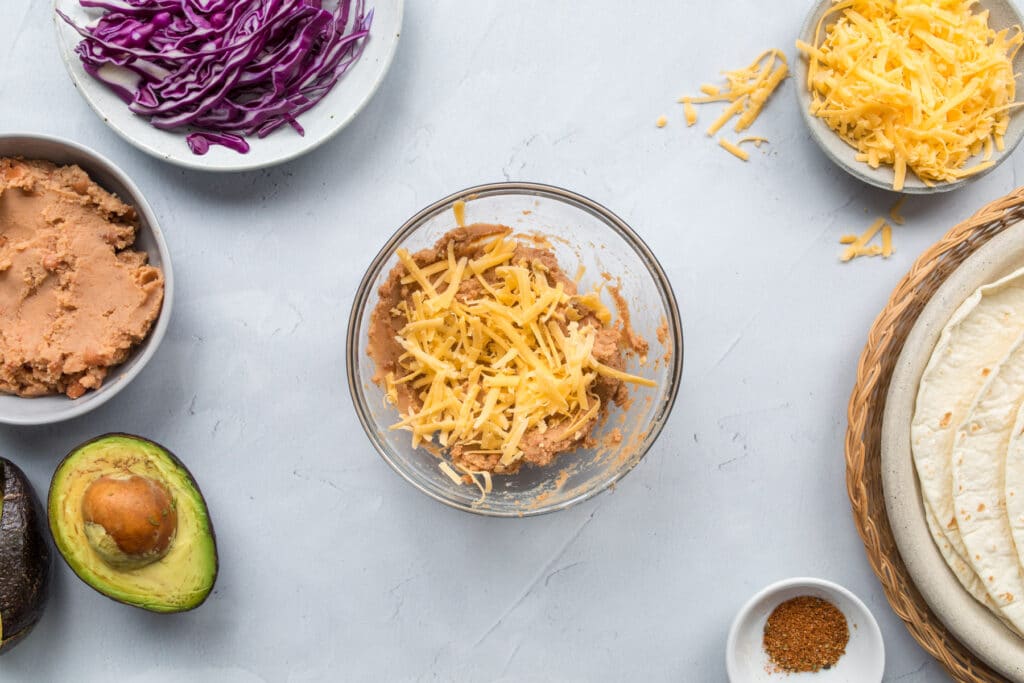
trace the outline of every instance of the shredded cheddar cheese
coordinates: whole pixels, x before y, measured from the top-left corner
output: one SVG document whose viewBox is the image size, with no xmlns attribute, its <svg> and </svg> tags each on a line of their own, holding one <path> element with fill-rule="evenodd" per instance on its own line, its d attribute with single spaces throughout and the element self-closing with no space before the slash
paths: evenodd
<svg viewBox="0 0 1024 683">
<path fill-rule="evenodd" d="M 684 113 L 688 128 L 696 124 L 698 117 L 696 109 L 690 101 L 684 101 Z"/>
<path fill-rule="evenodd" d="M 724 149 L 743 161 L 748 161 L 750 156 L 748 152 L 739 146 L 746 143 L 753 143 L 755 147 L 759 147 L 764 143 L 769 142 L 766 138 L 754 136 L 747 136 L 734 143 L 724 138 L 719 138 L 719 145 Z"/>
<path fill-rule="evenodd" d="M 480 497 L 474 504 L 478 504 L 484 501 L 486 497 L 493 489 L 491 473 L 487 471 L 476 471 L 461 465 L 455 465 L 465 474 L 480 491 Z M 479 481 L 477 477 L 481 477 Z"/>
<path fill-rule="evenodd" d="M 887 224 L 882 226 L 882 254 L 883 258 L 889 258 L 892 253 L 892 228 Z"/>
<path fill-rule="evenodd" d="M 847 262 L 857 257 L 868 256 L 881 256 L 888 259 L 893 253 L 892 242 L 892 227 L 882 218 L 878 218 L 862 235 L 844 235 L 840 237 L 840 244 L 849 245 L 845 248 L 840 256 L 840 261 Z M 881 237 L 881 244 L 869 244 L 879 233 Z"/>
<path fill-rule="evenodd" d="M 736 144 L 740 145 L 746 143 L 753 143 L 756 147 L 760 148 L 761 144 L 766 144 L 770 141 L 764 137 L 754 136 L 749 136 L 739 139 Z"/>
<path fill-rule="evenodd" d="M 462 477 L 445 461 L 441 461 L 438 466 L 441 471 L 457 485 L 461 486 L 465 483 Z"/>
<path fill-rule="evenodd" d="M 668 122 L 668 118 L 663 115 L 658 117 L 656 121 L 656 128 L 664 128 Z"/>
<path fill-rule="evenodd" d="M 478 256 L 456 258 L 453 242 L 448 244 L 447 257 L 430 264 L 419 264 L 403 249 L 397 254 L 407 273 L 402 282 L 419 286 L 396 306 L 406 322 L 395 339 L 405 352 L 397 359 L 403 375 L 388 374 L 384 381 L 388 399 L 396 403 L 396 387 L 404 382 L 416 390 L 421 406 L 404 414 L 391 428 L 412 431 L 414 447 L 431 438 L 444 448 L 459 445 L 470 452 L 501 454 L 500 463 L 507 466 L 522 458 L 521 440 L 529 430 L 545 431 L 555 426 L 566 427 L 567 434 L 583 428 L 597 415 L 602 403 L 593 386 L 599 375 L 650 387 L 655 383 L 600 363 L 592 353 L 597 335 L 593 318 L 606 325 L 612 316 L 597 294 L 570 295 L 562 282 L 554 282 L 541 261 L 515 261 L 516 242 L 504 235 L 492 239 Z M 488 473 L 463 470 L 486 495 L 491 485 Z M 455 297 L 464 283 L 480 292 L 472 298 Z M 460 476 L 443 462 L 440 469 L 453 479 Z"/>
<path fill-rule="evenodd" d="M 480 496 L 473 504 L 478 505 L 484 501 L 489 493 L 493 490 L 493 485 L 491 473 L 487 471 L 476 471 L 458 464 L 454 465 L 465 474 L 460 476 L 447 461 L 441 461 L 438 466 L 443 473 L 457 485 L 461 486 L 467 483 L 467 477 L 480 491 Z M 481 477 L 483 483 L 476 478 Z"/>
<path fill-rule="evenodd" d="M 1001 151 L 1012 108 L 1017 106 L 1012 61 L 1024 39 L 1019 28 L 996 31 L 988 26 L 988 11 L 975 12 L 975 0 L 845 0 L 838 2 L 820 19 L 813 45 L 798 41 L 796 45 L 809 61 L 807 87 L 813 95 L 810 110 L 857 151 L 856 158 L 876 169 L 883 164 L 894 167 L 894 190 L 902 190 L 909 169 L 926 185 L 957 180 L 990 168 L 993 148 Z M 967 166 L 973 155 L 983 154 L 981 161 Z"/>
<path fill-rule="evenodd" d="M 744 161 L 749 160 L 749 153 L 742 149 L 740 147 L 722 137 L 719 141 L 720 146 L 738 158 Z"/>
<path fill-rule="evenodd" d="M 899 213 L 905 200 L 905 196 L 901 196 L 889 210 L 889 216 L 894 223 L 898 225 L 903 225 L 905 221 L 904 217 Z"/>
<path fill-rule="evenodd" d="M 724 72 L 728 86 L 724 89 L 706 83 L 700 87 L 703 97 L 683 96 L 677 101 L 683 104 L 687 125 L 692 127 L 697 121 L 697 111 L 693 105 L 725 101 L 730 103 L 705 132 L 709 137 L 713 137 L 735 117 L 734 132 L 741 132 L 750 127 L 760 114 L 767 101 L 788 74 L 788 64 L 784 53 L 776 49 L 769 49 L 757 57 L 754 62 L 744 69 Z M 735 144 L 724 139 L 719 139 L 719 146 L 744 161 L 749 160 L 749 154 L 737 146 L 749 140 L 758 146 L 767 140 L 759 137 L 748 137 Z"/>
</svg>

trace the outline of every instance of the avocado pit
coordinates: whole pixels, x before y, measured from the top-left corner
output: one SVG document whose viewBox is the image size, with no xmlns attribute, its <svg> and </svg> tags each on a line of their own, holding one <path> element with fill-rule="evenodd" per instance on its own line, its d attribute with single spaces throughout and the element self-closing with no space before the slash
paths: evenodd
<svg viewBox="0 0 1024 683">
<path fill-rule="evenodd" d="M 82 513 L 85 534 L 92 549 L 111 567 L 124 570 L 139 569 L 158 561 L 167 555 L 177 530 L 177 511 L 172 497 L 164 483 L 149 477 L 134 474 L 127 476 L 104 475 L 92 482 L 86 490 L 82 499 Z"/>
</svg>

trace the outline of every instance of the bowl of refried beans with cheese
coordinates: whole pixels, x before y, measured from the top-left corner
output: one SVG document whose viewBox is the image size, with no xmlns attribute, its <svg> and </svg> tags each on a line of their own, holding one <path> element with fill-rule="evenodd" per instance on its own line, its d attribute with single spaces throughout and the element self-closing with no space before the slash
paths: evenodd
<svg viewBox="0 0 1024 683">
<path fill-rule="evenodd" d="M 347 353 L 349 382 L 357 414 L 372 444 L 393 469 L 422 492 L 454 508 L 490 516 L 529 516 L 566 508 L 612 486 L 641 461 L 661 431 L 674 403 L 682 368 L 682 334 L 675 297 L 663 270 L 646 244 L 620 218 L 592 200 L 560 188 L 528 183 L 500 183 L 471 188 L 431 204 L 405 223 L 374 259 L 357 293 L 350 320 Z"/>
</svg>

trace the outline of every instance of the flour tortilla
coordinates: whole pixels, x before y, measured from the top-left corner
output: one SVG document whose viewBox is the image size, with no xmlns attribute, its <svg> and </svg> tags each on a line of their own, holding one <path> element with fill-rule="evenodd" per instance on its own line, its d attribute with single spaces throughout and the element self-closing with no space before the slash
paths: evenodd
<svg viewBox="0 0 1024 683">
<path fill-rule="evenodd" d="M 939 528 L 939 524 L 932 511 L 926 505 L 925 510 L 927 524 L 942 556 L 954 575 L 971 596 L 986 607 L 1010 629 L 1018 635 L 1022 635 L 1003 615 L 988 593 L 983 583 L 974 571 L 973 567 L 961 556 L 956 553 Z"/>
<path fill-rule="evenodd" d="M 956 431 L 975 397 L 986 382 L 986 371 L 991 371 L 1006 355 L 1015 341 L 1024 331 L 1024 268 L 998 281 L 978 289 L 957 309 L 943 330 L 921 379 L 911 429 L 911 445 L 925 503 L 940 524 L 931 532 L 938 545 L 944 539 L 960 557 L 967 558 L 967 551 L 961 538 L 953 505 L 951 455 Z"/>
<path fill-rule="evenodd" d="M 958 430 L 952 453 L 953 498 L 957 524 L 967 552 L 965 556 L 983 582 L 989 594 L 1006 617 L 1018 630 L 1024 630 L 1024 580 L 1006 513 L 1005 492 L 1005 473 L 1006 457 L 1018 412 L 1024 399 L 1024 335 L 1017 340 L 1004 360 L 991 374 Z"/>
<path fill-rule="evenodd" d="M 1006 457 L 1005 466 L 1005 493 L 1006 515 L 1017 552 L 1019 565 L 1024 569 L 1024 403 L 1017 415 Z"/>
</svg>

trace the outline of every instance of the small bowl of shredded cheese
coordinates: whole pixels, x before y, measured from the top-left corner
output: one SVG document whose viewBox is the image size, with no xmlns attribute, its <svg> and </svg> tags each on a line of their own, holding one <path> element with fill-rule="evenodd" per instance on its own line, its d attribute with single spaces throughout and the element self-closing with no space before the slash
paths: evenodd
<svg viewBox="0 0 1024 683">
<path fill-rule="evenodd" d="M 1019 112 L 1016 77 L 1024 68 L 1022 18 L 1011 0 L 897 0 L 823 0 L 810 11 L 796 45 L 802 56 L 793 64 L 799 102 L 812 136 L 830 158 L 852 175 L 872 185 L 904 193 L 922 194 L 952 190 L 991 171 L 1011 154 L 1024 134 L 1024 112 Z"/>
<path fill-rule="evenodd" d="M 526 183 L 500 183 L 468 189 L 434 203 L 407 221 L 375 257 L 357 292 L 348 328 L 347 369 L 354 405 L 371 443 L 394 470 L 424 493 L 455 508 L 492 516 L 526 516 L 564 509 L 611 486 L 640 462 L 664 427 L 678 391 L 682 365 L 682 336 L 677 305 L 668 280 L 650 249 L 620 218 L 591 200 L 560 188 Z"/>
</svg>

